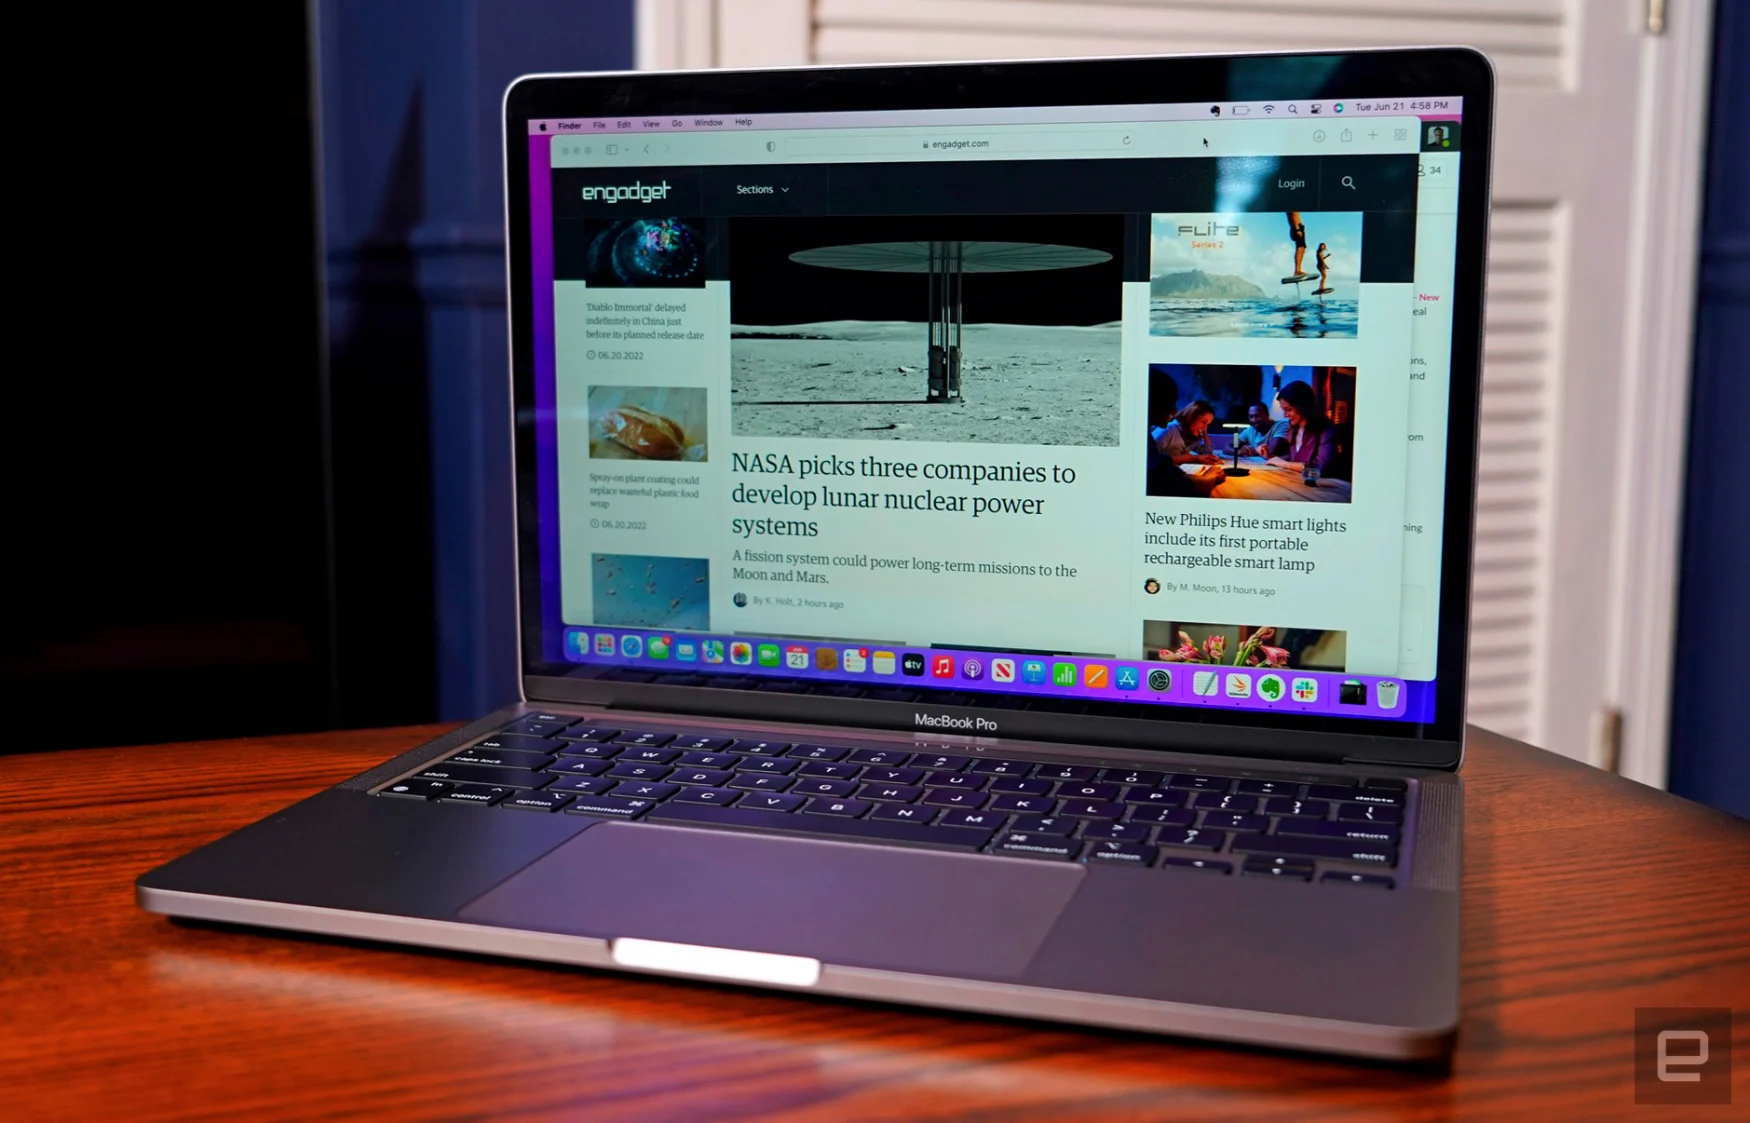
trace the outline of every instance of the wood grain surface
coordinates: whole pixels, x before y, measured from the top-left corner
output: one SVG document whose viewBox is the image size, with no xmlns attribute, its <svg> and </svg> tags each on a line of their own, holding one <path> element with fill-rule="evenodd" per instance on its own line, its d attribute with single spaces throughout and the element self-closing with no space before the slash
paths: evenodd
<svg viewBox="0 0 1750 1123">
<path fill-rule="evenodd" d="M 1479 733 L 1468 759 L 1464 998 L 1467 1015 L 1451 1070 L 1411 1070 L 1098 1031 L 179 923 L 136 909 L 131 884 L 140 872 L 383 760 L 439 731 L 419 728 L 0 757 L 0 1119 L 269 1119 L 566 1117 L 596 1120 L 1129 1120 L 1742 1119 L 1750 1097 L 1750 1048 L 1743 1011 L 1750 1003 L 1750 825 L 1540 751 Z M 1737 1006 L 1736 1107 L 1635 1107 L 1630 1037 L 1636 1006 Z"/>
</svg>

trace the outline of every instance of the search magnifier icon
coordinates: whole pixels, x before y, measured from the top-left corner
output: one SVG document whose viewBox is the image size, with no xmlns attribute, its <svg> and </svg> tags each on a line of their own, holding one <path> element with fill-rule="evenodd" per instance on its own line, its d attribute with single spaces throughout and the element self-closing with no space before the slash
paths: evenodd
<svg viewBox="0 0 1750 1123">
<path fill-rule="evenodd" d="M 1354 181 L 1352 176 L 1346 175 L 1342 177 L 1340 182 L 1342 186 L 1351 190 L 1356 190 Z"/>
</svg>

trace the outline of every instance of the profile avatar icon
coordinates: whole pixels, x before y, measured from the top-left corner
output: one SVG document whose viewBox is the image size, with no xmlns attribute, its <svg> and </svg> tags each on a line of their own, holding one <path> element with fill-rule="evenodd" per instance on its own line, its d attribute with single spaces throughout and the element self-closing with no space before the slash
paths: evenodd
<svg viewBox="0 0 1750 1123">
<path fill-rule="evenodd" d="M 747 594 L 738 591 L 732 598 L 733 604 L 738 608 L 746 606 L 748 602 Z"/>
<path fill-rule="evenodd" d="M 1443 125 L 1430 125 L 1427 130 L 1427 144 L 1432 147 L 1450 148 L 1450 129 Z"/>
<path fill-rule="evenodd" d="M 1144 587 L 1145 594 L 1153 595 L 1158 594 L 1161 589 L 1161 583 L 1156 579 L 1151 577 L 1145 580 Z"/>
</svg>

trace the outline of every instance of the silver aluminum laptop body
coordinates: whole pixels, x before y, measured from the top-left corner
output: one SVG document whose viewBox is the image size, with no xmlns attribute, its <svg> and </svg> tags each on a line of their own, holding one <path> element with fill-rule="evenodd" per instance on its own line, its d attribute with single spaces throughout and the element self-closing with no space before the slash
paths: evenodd
<svg viewBox="0 0 1750 1123">
<path fill-rule="evenodd" d="M 516 388 L 525 699 L 141 876 L 138 903 L 172 916 L 818 993 L 1398 1060 L 1436 1059 L 1450 1050 L 1458 1028 L 1464 652 L 1492 75 L 1474 52 L 1446 49 L 1337 54 L 520 79 L 506 95 L 513 372 Z M 797 637 L 769 624 L 730 630 L 718 608 L 732 593 L 713 568 L 706 626 L 559 619 L 552 556 L 558 531 L 536 497 L 545 486 L 541 346 L 543 221 L 536 152 L 593 147 L 574 167 L 593 175 L 619 130 L 559 126 L 628 116 L 643 144 L 707 143 L 712 115 L 741 115 L 781 146 L 804 114 L 982 110 L 964 132 L 1051 120 L 1051 147 L 1085 126 L 1074 107 L 1156 104 L 1165 77 L 1234 120 L 1318 104 L 1325 130 L 1369 121 L 1363 98 L 1395 99 L 1414 120 L 1449 118 L 1408 104 L 1463 97 L 1464 179 L 1450 208 L 1434 211 L 1424 182 L 1415 254 L 1431 255 L 1426 226 L 1451 223 L 1451 348 L 1439 588 L 1427 605 L 1440 620 L 1437 673 L 1421 696 L 1408 673 L 1387 688 L 1400 720 L 1346 714 L 1353 688 L 1379 708 L 1383 678 L 1339 669 L 1305 674 L 1324 694 L 1286 715 L 1269 708 L 1298 676 L 1241 664 L 1247 699 L 1189 693 L 1202 664 L 983 639 Z M 573 236 L 579 270 L 626 267 L 590 258 L 591 240 L 632 233 L 639 247 L 686 250 L 684 222 L 649 210 L 571 215 L 557 202 L 559 258 Z M 1341 176 L 1431 161 L 1423 124 L 1416 143 L 1359 166 L 1289 153 L 1271 168 L 1309 167 L 1330 178 L 1321 205 L 1266 215 L 1284 256 L 1330 219 Z M 686 200 L 705 215 L 700 269 L 747 287 L 734 256 L 779 228 L 738 221 L 805 216 L 714 207 L 710 177 Z M 932 331 L 965 333 L 968 361 L 918 370 L 919 412 L 966 408 L 931 393 L 977 400 L 982 310 L 932 312 Z M 724 463 L 742 417 L 714 426 L 705 460 L 608 450 L 592 468 L 676 473 Z M 1312 368 L 1325 405 L 1345 399 L 1362 443 L 1371 384 L 1366 363 Z M 1170 673 L 1177 705 L 1097 690 L 1089 666 Z M 627 396 L 606 408 L 684 446 L 698 423 L 663 426 L 685 403 Z M 794 165 L 735 165 L 821 199 L 847 199 L 856 169 L 822 187 Z M 1351 227 L 1377 246 L 1407 235 L 1384 202 Z M 1404 283 L 1388 256 L 1362 260 L 1359 285 Z M 689 288 L 667 279 L 653 296 L 709 300 L 713 281 Z M 1197 510 L 1308 508 L 1309 503 L 1209 503 Z M 683 167 L 638 178 L 692 192 Z M 1101 155 L 1114 193 L 1124 188 L 1123 153 Z M 1176 377 L 1219 388 L 1219 378 L 1193 363 Z M 1133 221 L 1121 256 L 1150 255 Z M 1358 467 L 1349 508 L 1360 519 L 1367 476 Z M 614 513 L 662 513 L 657 500 L 632 499 Z M 1278 658 L 1329 659 L 1329 641 Z M 1331 287 L 1354 276 L 1332 253 Z M 1207 164 L 1216 191 L 1235 165 Z M 550 155 L 554 184 L 579 182 Z M 954 682 L 932 682 L 942 652 Z M 1013 689 L 989 681 L 1000 658 Z M 592 442 L 614 436 L 592 413 Z M 1101 138 L 1147 122 L 1099 125 Z M 1049 614 L 1049 596 L 1021 607 Z"/>
</svg>

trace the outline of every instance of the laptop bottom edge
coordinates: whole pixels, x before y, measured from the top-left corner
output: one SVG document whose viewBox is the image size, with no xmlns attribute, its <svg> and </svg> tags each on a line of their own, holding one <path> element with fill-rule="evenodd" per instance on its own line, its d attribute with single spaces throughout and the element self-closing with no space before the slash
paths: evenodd
<svg viewBox="0 0 1750 1123">
<path fill-rule="evenodd" d="M 1458 1024 L 1434 1027 L 1389 1026 L 936 976 L 819 963 L 811 985 L 799 985 L 713 967 L 710 956 L 701 957 L 699 969 L 640 965 L 615 955 L 618 941 L 477 924 L 205 894 L 138 885 L 136 902 L 145 910 L 173 917 L 653 975 L 1033 1019 L 1043 1019 L 1137 1032 L 1177 1035 L 1233 1043 L 1312 1051 L 1402 1063 L 1438 1060 L 1451 1052 Z M 693 949 L 709 954 L 723 949 Z"/>
</svg>

